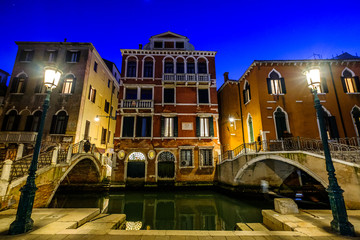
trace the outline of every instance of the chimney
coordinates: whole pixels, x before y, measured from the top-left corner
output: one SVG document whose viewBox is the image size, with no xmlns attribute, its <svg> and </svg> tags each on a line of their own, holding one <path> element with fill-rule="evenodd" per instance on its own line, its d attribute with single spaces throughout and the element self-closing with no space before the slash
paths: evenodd
<svg viewBox="0 0 360 240">
<path fill-rule="evenodd" d="M 139 49 L 141 50 L 143 46 L 141 45 L 143 44 L 139 44 Z"/>
<path fill-rule="evenodd" d="M 64 38 L 64 42 L 67 42 L 67 38 Z"/>
<path fill-rule="evenodd" d="M 229 79 L 228 74 L 229 76 L 229 72 L 226 72 L 223 74 L 224 78 L 224 82 L 228 81 Z"/>
</svg>

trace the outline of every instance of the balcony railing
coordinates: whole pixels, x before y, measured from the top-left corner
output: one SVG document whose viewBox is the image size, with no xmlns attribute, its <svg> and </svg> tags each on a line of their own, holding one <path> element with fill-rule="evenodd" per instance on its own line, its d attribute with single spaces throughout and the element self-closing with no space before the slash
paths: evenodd
<svg viewBox="0 0 360 240">
<path fill-rule="evenodd" d="M 0 132 L 0 142 L 9 142 L 13 143 L 30 142 L 35 142 L 36 140 L 37 132 Z"/>
<path fill-rule="evenodd" d="M 152 108 L 154 107 L 153 100 L 145 100 L 127 99 L 123 99 L 125 100 L 121 100 L 121 108 L 139 108 L 141 109 Z"/>
<path fill-rule="evenodd" d="M 184 82 L 210 82 L 210 74 L 185 74 L 177 73 L 179 74 L 169 73 L 164 73 L 163 76 L 163 81 Z"/>
</svg>

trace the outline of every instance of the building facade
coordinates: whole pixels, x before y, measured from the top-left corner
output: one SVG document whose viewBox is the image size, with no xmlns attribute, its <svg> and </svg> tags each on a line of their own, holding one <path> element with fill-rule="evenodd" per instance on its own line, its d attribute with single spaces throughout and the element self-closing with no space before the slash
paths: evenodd
<svg viewBox="0 0 360 240">
<path fill-rule="evenodd" d="M 87 139 L 92 143 L 102 152 L 112 152 L 113 146 L 112 138 L 115 131 L 115 113 L 119 83 L 91 43 L 59 42 L 16 42 L 18 50 L 8 89 L 5 97 L 4 110 L 0 118 L 1 127 L 0 140 L 2 149 L 16 148 L 22 144 L 23 153 L 16 153 L 17 157 L 31 152 L 35 142 L 42 112 L 42 106 L 46 95 L 43 83 L 45 66 L 56 66 L 63 72 L 59 84 L 52 92 L 44 130 L 43 141 L 47 147 L 60 144 L 64 146 Z M 98 116 L 98 123 L 94 120 Z M 8 157 L 12 159 L 16 156 Z"/>
<path fill-rule="evenodd" d="M 359 80 L 360 70 L 360 59 L 351 55 L 344 58 L 340 55 L 337 59 L 320 60 L 262 61 L 254 61 L 239 80 L 230 80 L 226 73 L 224 85 L 218 90 L 220 120 L 220 133 L 223 152 L 231 150 L 244 143 L 249 143 L 261 140 L 278 140 L 286 137 L 297 136 L 315 139 L 320 139 L 320 132 L 313 101 L 313 96 L 307 85 L 307 80 L 304 72 L 317 67 L 320 71 L 321 84 L 318 94 L 325 113 L 324 117 L 328 138 L 333 140 L 341 138 L 355 139 L 359 137 L 360 131 L 360 84 Z"/>
<path fill-rule="evenodd" d="M 196 51 L 187 37 L 170 32 L 152 36 L 149 43 L 136 49 L 121 49 L 123 58 L 121 72 L 122 85 L 120 89 L 116 132 L 115 137 L 115 150 L 118 154 L 112 177 L 114 182 L 129 182 L 134 181 L 152 184 L 163 181 L 170 181 L 185 184 L 189 182 L 213 182 L 215 167 L 220 153 L 218 131 L 218 110 L 216 88 L 215 63 L 215 51 Z"/>
</svg>

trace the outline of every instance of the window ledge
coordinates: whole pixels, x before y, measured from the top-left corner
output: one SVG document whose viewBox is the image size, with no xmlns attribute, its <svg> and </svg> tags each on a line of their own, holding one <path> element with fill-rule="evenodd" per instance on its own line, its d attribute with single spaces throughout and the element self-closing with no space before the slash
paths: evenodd
<svg viewBox="0 0 360 240">
<path fill-rule="evenodd" d="M 50 136 L 65 136 L 65 132 L 64 134 L 53 133 L 50 133 Z"/>
<path fill-rule="evenodd" d="M 215 137 L 212 137 L 208 136 L 210 137 L 202 136 L 204 137 L 199 137 L 198 136 L 199 140 L 204 139 L 215 139 Z"/>
<path fill-rule="evenodd" d="M 345 94 L 350 95 L 359 95 L 360 93 L 360 92 L 348 92 Z"/>
<path fill-rule="evenodd" d="M 24 95 L 24 93 L 19 93 L 15 92 L 17 93 L 11 93 L 9 94 L 16 95 Z"/>
<path fill-rule="evenodd" d="M 319 95 L 326 95 L 328 93 L 316 93 Z"/>
<path fill-rule="evenodd" d="M 214 166 L 199 166 L 200 169 L 205 168 L 206 169 L 210 168 L 214 168 Z"/>
<path fill-rule="evenodd" d="M 42 96 L 48 94 L 46 93 L 35 93 L 35 95 L 37 95 Z"/>
<path fill-rule="evenodd" d="M 250 100 L 245 103 L 243 104 L 245 105 L 249 104 L 251 100 Z"/>
<path fill-rule="evenodd" d="M 180 169 L 193 169 L 196 167 L 194 166 L 179 166 Z"/>
<path fill-rule="evenodd" d="M 20 59 L 19 62 L 25 63 L 29 63 L 33 61 L 29 61 L 23 60 L 21 61 Z"/>
<path fill-rule="evenodd" d="M 77 62 L 65 62 L 68 63 L 79 63 Z"/>
<path fill-rule="evenodd" d="M 127 79 L 136 79 L 138 77 L 124 77 Z"/>
<path fill-rule="evenodd" d="M 60 93 L 60 95 L 73 95 L 73 93 Z"/>
</svg>

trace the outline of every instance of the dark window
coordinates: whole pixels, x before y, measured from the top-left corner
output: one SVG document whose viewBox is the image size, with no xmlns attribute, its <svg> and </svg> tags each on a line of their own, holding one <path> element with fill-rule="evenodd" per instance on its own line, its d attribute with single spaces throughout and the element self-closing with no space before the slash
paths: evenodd
<svg viewBox="0 0 360 240">
<path fill-rule="evenodd" d="M 279 74 L 274 71 L 272 71 L 270 75 L 270 78 L 267 78 L 268 93 L 274 95 L 285 94 L 286 92 L 285 83 L 284 78 L 280 78 Z"/>
<path fill-rule="evenodd" d="M 85 130 L 84 134 L 84 138 L 85 140 L 89 140 L 89 136 L 90 126 L 90 121 L 88 121 L 86 120 Z"/>
<path fill-rule="evenodd" d="M 329 139 L 335 139 L 339 138 L 339 135 L 336 120 L 335 116 L 328 116 L 328 115 L 323 109 L 323 114 L 325 126 L 328 138 Z"/>
<path fill-rule="evenodd" d="M 57 54 L 58 52 L 55 50 L 47 50 L 46 52 L 45 50 L 44 57 L 44 61 L 51 62 L 56 62 Z"/>
<path fill-rule="evenodd" d="M 108 88 L 110 88 L 111 82 L 110 78 L 109 80 L 108 78 Z"/>
<path fill-rule="evenodd" d="M 164 91 L 164 103 L 174 103 L 174 88 L 165 88 Z"/>
<path fill-rule="evenodd" d="M 10 91 L 12 93 L 24 93 L 25 91 L 26 86 L 28 77 L 27 79 L 26 75 L 23 74 L 18 77 L 13 78 L 13 79 Z"/>
<path fill-rule="evenodd" d="M 66 62 L 79 62 L 80 58 L 80 51 L 67 51 L 66 58 Z"/>
<path fill-rule="evenodd" d="M 180 62 L 177 62 L 176 65 L 176 72 L 179 73 L 184 73 L 184 63 Z"/>
<path fill-rule="evenodd" d="M 213 166 L 213 158 L 212 149 L 200 149 L 200 157 L 201 165 L 204 166 Z"/>
<path fill-rule="evenodd" d="M 184 149 L 180 150 L 180 166 L 182 167 L 193 166 L 192 155 L 192 150 L 190 149 Z"/>
<path fill-rule="evenodd" d="M 202 74 L 206 74 L 207 72 L 206 62 L 198 62 L 198 73 Z"/>
<path fill-rule="evenodd" d="M 279 108 L 278 108 L 275 113 L 275 121 L 277 134 L 277 138 L 280 139 L 284 137 L 284 133 L 286 135 L 288 132 L 288 130 L 286 122 L 286 116 L 284 112 Z"/>
<path fill-rule="evenodd" d="M 126 88 L 126 94 L 125 99 L 137 99 L 137 89 Z"/>
<path fill-rule="evenodd" d="M 55 134 L 65 134 L 67 126 L 68 118 L 68 117 L 65 111 L 61 111 L 56 115 L 54 115 L 52 121 L 51 126 L 50 133 Z"/>
<path fill-rule="evenodd" d="M 198 97 L 199 103 L 209 103 L 209 93 L 208 89 L 198 89 Z"/>
<path fill-rule="evenodd" d="M 110 104 L 106 99 L 105 102 L 104 111 L 107 113 L 109 113 L 109 110 Z"/>
<path fill-rule="evenodd" d="M 111 131 L 108 131 L 107 143 L 111 142 L 110 141 L 111 133 Z"/>
<path fill-rule="evenodd" d="M 141 91 L 141 99 L 144 100 L 152 100 L 152 89 L 150 89 L 142 88 Z"/>
<path fill-rule="evenodd" d="M 136 128 L 136 137 L 151 137 L 151 117 L 137 117 Z"/>
<path fill-rule="evenodd" d="M 251 100 L 250 86 L 248 82 L 246 82 L 245 85 L 243 92 L 244 103 L 246 104 L 247 103 Z"/>
<path fill-rule="evenodd" d="M 107 129 L 103 128 L 102 128 L 101 140 L 101 144 L 105 144 L 106 143 L 106 139 Z"/>
<path fill-rule="evenodd" d="M 17 131 L 21 116 L 17 114 L 18 113 L 14 110 L 11 110 L 9 113 L 4 116 L 2 127 L 2 131 Z"/>
<path fill-rule="evenodd" d="M 144 77 L 153 77 L 153 62 L 151 61 L 145 61 L 144 64 Z"/>
<path fill-rule="evenodd" d="M 360 109 L 358 107 L 354 107 L 352 111 L 351 112 L 355 126 L 356 131 L 359 136 L 360 132 Z"/>
<path fill-rule="evenodd" d="M 167 73 L 174 73 L 174 66 L 173 62 L 165 62 L 165 67 L 164 72 Z"/>
<path fill-rule="evenodd" d="M 41 79 L 37 79 L 35 87 L 34 93 L 44 93 L 46 92 L 46 88 L 43 83 L 43 80 Z"/>
<path fill-rule="evenodd" d="M 165 42 L 165 48 L 174 48 L 174 42 Z"/>
<path fill-rule="evenodd" d="M 127 75 L 125 76 L 130 77 L 136 77 L 136 62 L 134 61 L 128 61 L 127 66 Z"/>
<path fill-rule="evenodd" d="M 88 99 L 94 103 L 95 103 L 96 97 L 96 89 L 94 89 L 90 84 Z"/>
<path fill-rule="evenodd" d="M 112 94 L 114 94 L 115 90 L 115 86 L 113 84 L 112 90 Z"/>
<path fill-rule="evenodd" d="M 176 48 L 184 48 L 184 42 L 176 42 Z"/>
<path fill-rule="evenodd" d="M 32 61 L 34 53 L 34 51 L 32 50 L 22 50 L 22 52 L 21 52 L 19 61 Z"/>
<path fill-rule="evenodd" d="M 94 65 L 94 71 L 97 72 L 98 64 L 95 60 Z"/>
<path fill-rule="evenodd" d="M 134 131 L 134 117 L 123 117 L 123 124 L 122 133 L 122 137 L 133 137 Z"/>
<path fill-rule="evenodd" d="M 187 65 L 187 73 L 195 73 L 195 64 L 191 62 L 188 62 Z"/>
<path fill-rule="evenodd" d="M 33 116 L 32 120 L 31 127 L 30 131 L 37 132 L 39 131 L 40 122 L 42 113 L 42 111 L 36 111 Z M 28 117 L 29 119 L 29 116 Z"/>
<path fill-rule="evenodd" d="M 158 41 L 159 42 L 154 42 L 154 48 L 162 48 L 163 47 L 163 43 Z"/>
</svg>

